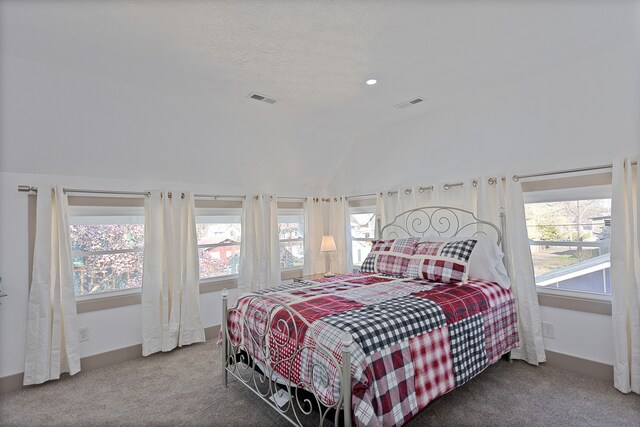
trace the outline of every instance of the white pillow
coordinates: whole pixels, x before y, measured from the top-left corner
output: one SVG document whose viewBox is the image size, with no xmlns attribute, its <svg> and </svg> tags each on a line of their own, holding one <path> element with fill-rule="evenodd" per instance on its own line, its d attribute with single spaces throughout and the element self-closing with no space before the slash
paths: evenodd
<svg viewBox="0 0 640 427">
<path fill-rule="evenodd" d="M 462 240 L 471 238 L 477 240 L 477 244 L 474 247 L 469 260 L 469 277 L 491 282 L 495 282 L 505 289 L 510 288 L 511 284 L 506 269 L 502 260 L 504 255 L 502 251 L 495 242 L 494 240 L 486 235 L 479 234 L 479 235 L 471 237 L 443 238 L 437 237 L 430 237 L 423 239 L 424 241 L 447 242 L 457 240 Z"/>
</svg>

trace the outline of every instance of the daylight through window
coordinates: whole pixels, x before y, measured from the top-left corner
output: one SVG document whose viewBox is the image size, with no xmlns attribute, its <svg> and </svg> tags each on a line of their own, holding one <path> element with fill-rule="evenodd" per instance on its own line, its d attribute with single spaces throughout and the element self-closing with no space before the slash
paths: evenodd
<svg viewBox="0 0 640 427">
<path fill-rule="evenodd" d="M 282 269 L 302 268 L 304 265 L 304 214 L 302 209 L 280 209 L 278 216 L 278 223 L 280 250 L 280 264 Z"/>
<path fill-rule="evenodd" d="M 352 258 L 354 267 L 360 267 L 362 263 L 371 250 L 375 236 L 375 230 L 376 216 L 374 212 L 357 213 L 352 208 L 350 215 L 350 223 L 352 246 Z"/>
<path fill-rule="evenodd" d="M 113 216 L 70 216 L 70 237 L 72 249 L 72 253 L 74 288 L 76 296 L 84 296 L 113 291 L 138 288 L 142 285 L 144 235 L 144 216 L 125 216 L 115 215 Z"/>
<path fill-rule="evenodd" d="M 224 276 L 237 275 L 240 261 L 241 223 L 240 213 L 236 215 L 200 215 L 196 217 L 196 226 L 198 241 L 198 250 L 201 281 Z"/>
<path fill-rule="evenodd" d="M 537 286 L 546 289 L 557 289 L 611 295 L 611 288 L 609 271 L 610 263 L 610 255 L 611 199 L 587 199 L 583 200 L 557 201 L 525 204 L 525 211 Z"/>
</svg>

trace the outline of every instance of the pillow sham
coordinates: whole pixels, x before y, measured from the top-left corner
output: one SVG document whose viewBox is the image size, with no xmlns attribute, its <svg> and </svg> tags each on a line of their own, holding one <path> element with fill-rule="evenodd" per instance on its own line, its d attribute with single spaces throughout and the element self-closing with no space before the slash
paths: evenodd
<svg viewBox="0 0 640 427">
<path fill-rule="evenodd" d="M 469 259 L 478 240 L 472 239 L 466 239 L 467 240 L 435 241 L 420 242 L 416 246 L 415 251 L 408 264 L 406 274 L 408 277 L 444 283 L 458 283 L 463 284 L 467 282 L 469 274 Z"/>
<path fill-rule="evenodd" d="M 383 273 L 398 276 L 404 275 L 412 255 L 419 240 L 418 238 L 414 237 L 410 238 L 373 241 L 372 251 L 367 256 L 362 265 L 360 271 L 364 273 Z"/>
<path fill-rule="evenodd" d="M 505 289 L 510 288 L 511 284 L 506 268 L 503 262 L 504 255 L 501 249 L 490 236 L 479 234 L 473 237 L 477 242 L 473 249 L 471 256 L 468 262 L 469 266 L 468 273 L 469 277 L 495 283 Z M 425 240 L 429 242 L 449 242 L 459 240 L 454 238 L 444 238 L 432 237 Z"/>
</svg>

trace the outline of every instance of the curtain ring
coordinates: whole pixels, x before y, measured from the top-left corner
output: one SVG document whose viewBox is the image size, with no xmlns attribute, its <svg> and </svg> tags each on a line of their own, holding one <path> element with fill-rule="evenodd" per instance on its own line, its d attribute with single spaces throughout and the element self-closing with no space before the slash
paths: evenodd
<svg viewBox="0 0 640 427">
<path fill-rule="evenodd" d="M 473 180 L 472 183 L 473 187 L 477 187 L 478 183 L 478 182 L 477 180 Z"/>
<path fill-rule="evenodd" d="M 183 193 L 181 193 L 181 199 L 184 199 L 185 198 L 185 194 Z"/>
<path fill-rule="evenodd" d="M 445 184 L 443 188 L 445 189 L 443 190 L 448 190 L 452 187 L 451 186 L 450 184 Z"/>
<path fill-rule="evenodd" d="M 379 194 L 379 198 L 380 196 L 382 198 L 384 195 L 383 191 L 382 193 L 381 191 Z"/>
<path fill-rule="evenodd" d="M 496 184 L 496 178 L 490 177 L 488 180 L 488 184 L 491 185 Z"/>
<path fill-rule="evenodd" d="M 394 194 L 390 191 L 387 193 L 388 197 L 390 197 Z"/>
<path fill-rule="evenodd" d="M 410 195 L 412 191 L 411 189 L 405 189 L 405 195 Z"/>
<path fill-rule="evenodd" d="M 513 175 L 513 177 L 512 178 L 514 182 L 518 182 L 519 180 L 519 179 L 518 175 Z"/>
</svg>

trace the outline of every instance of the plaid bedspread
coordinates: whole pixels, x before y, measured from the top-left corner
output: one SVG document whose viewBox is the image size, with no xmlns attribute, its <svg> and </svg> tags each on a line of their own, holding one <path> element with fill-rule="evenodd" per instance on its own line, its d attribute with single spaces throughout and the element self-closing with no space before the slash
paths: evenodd
<svg viewBox="0 0 640 427">
<path fill-rule="evenodd" d="M 346 330 L 354 339 L 351 355 L 353 417 L 357 425 L 403 425 L 434 399 L 467 382 L 518 344 L 515 308 L 512 293 L 495 284 L 471 279 L 465 285 L 452 285 L 374 274 L 354 274 L 313 281 L 303 281 L 271 288 L 257 293 L 269 297 L 264 299 L 252 294 L 241 297 L 236 307 L 229 312 L 230 338 L 233 344 L 240 344 L 262 366 L 267 367 L 273 377 L 289 381 L 295 386 L 313 391 L 328 407 L 336 403 L 340 395 L 340 367 L 342 356 L 342 335 Z M 299 314 L 306 322 L 291 314 L 280 305 L 285 304 Z"/>
</svg>

